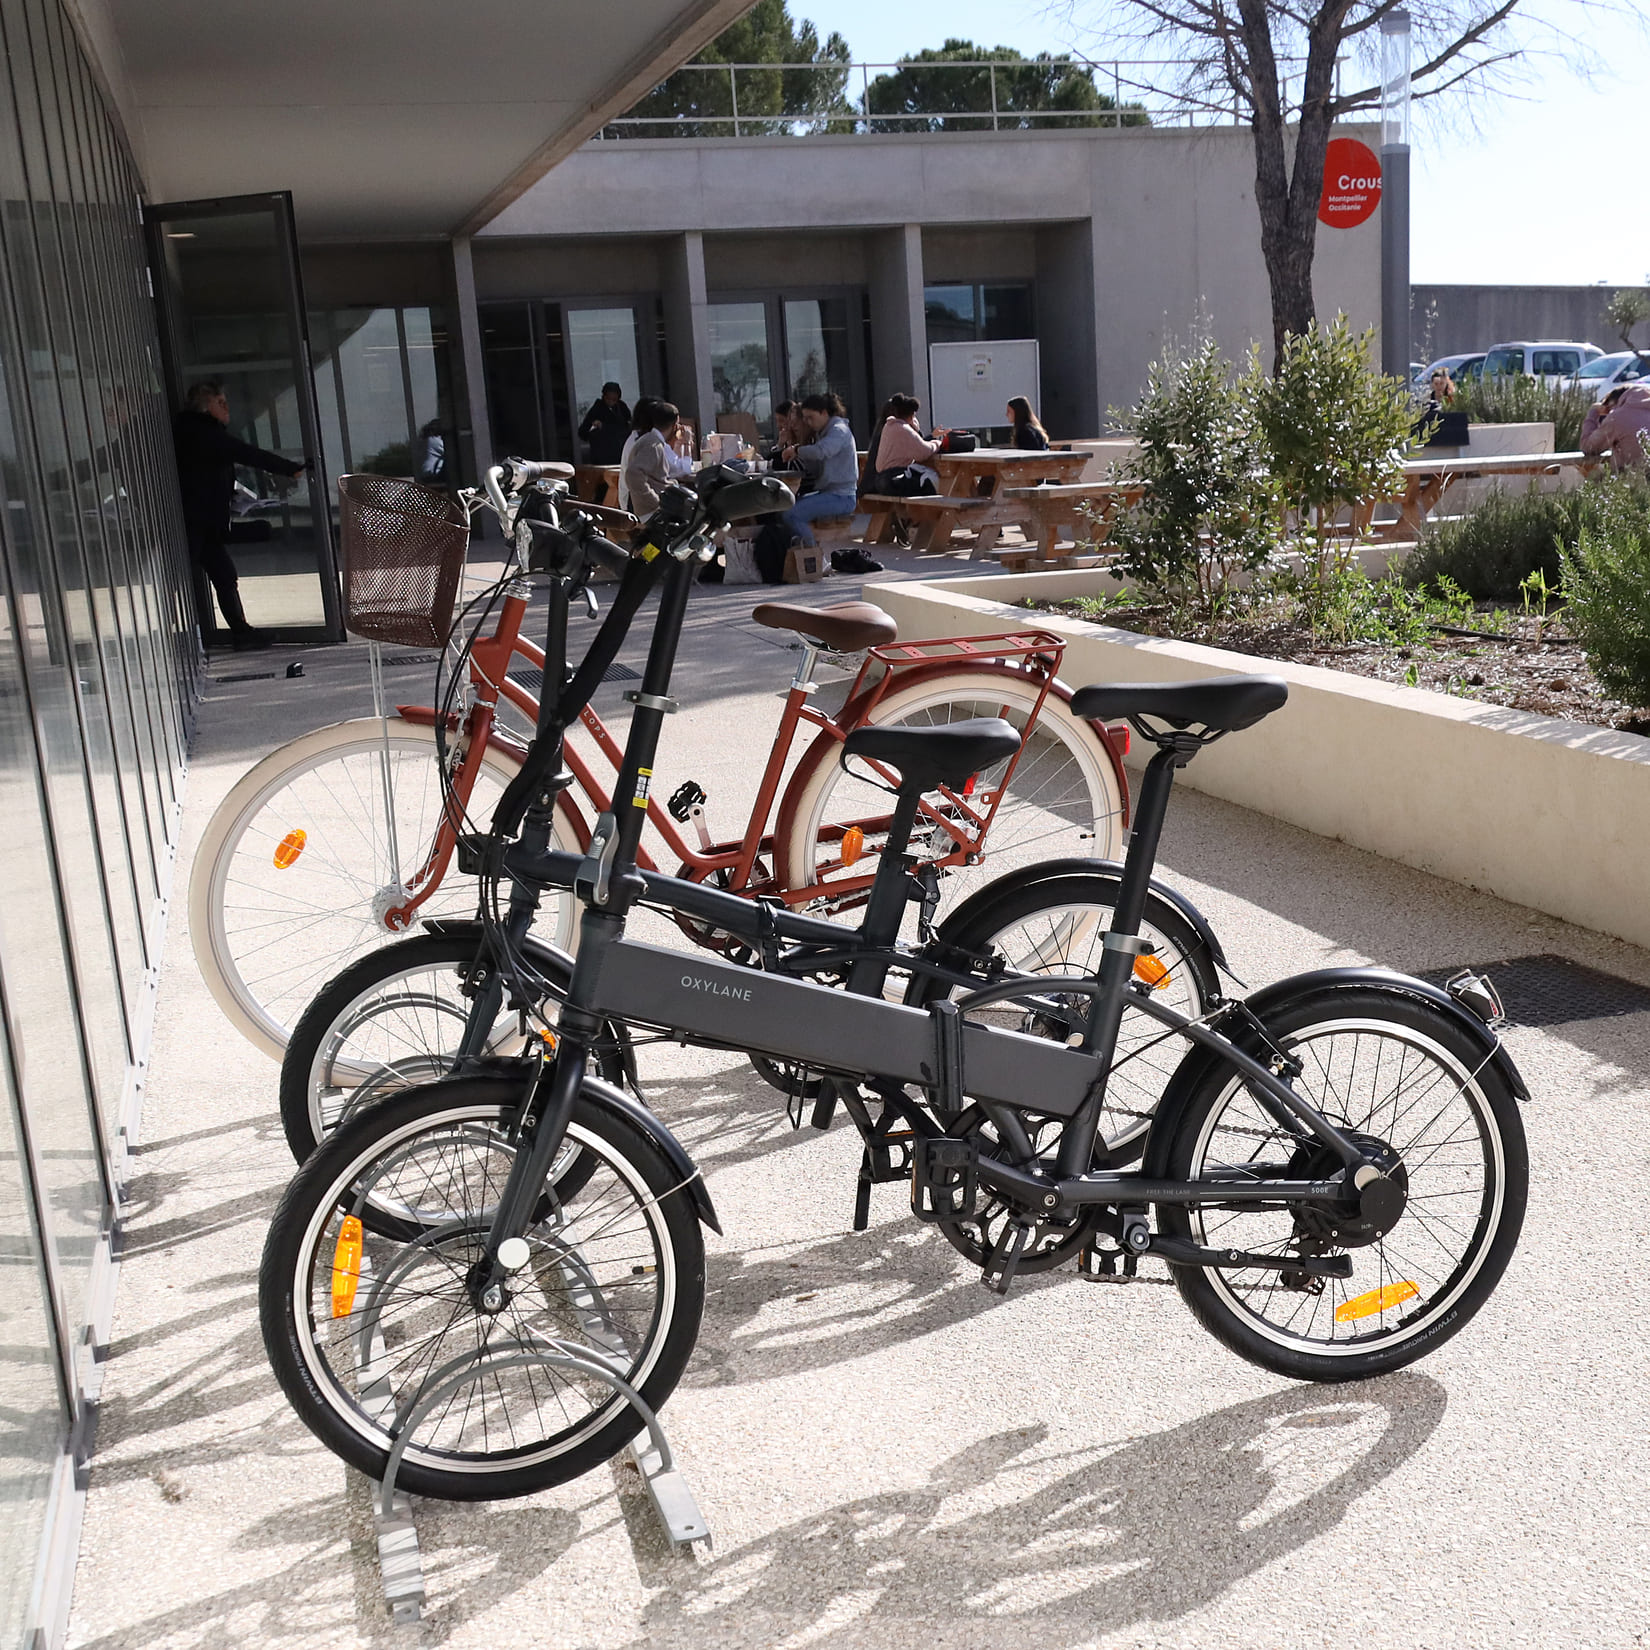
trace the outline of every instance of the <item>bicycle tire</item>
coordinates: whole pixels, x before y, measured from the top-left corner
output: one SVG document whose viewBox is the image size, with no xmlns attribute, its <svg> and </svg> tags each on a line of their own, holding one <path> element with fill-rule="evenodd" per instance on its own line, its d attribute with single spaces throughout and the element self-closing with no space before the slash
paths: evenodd
<svg viewBox="0 0 1650 1650">
<path fill-rule="evenodd" d="M 1090 723 L 1071 714 L 1067 697 L 1051 687 L 987 835 L 980 866 L 951 867 L 942 880 L 941 914 L 988 878 L 1022 864 L 1062 857 L 1113 857 L 1120 846 L 1124 805 L 1110 749 Z M 852 777 L 840 762 L 841 742 L 826 730 L 804 754 L 786 797 L 778 870 L 782 886 L 795 890 L 819 882 L 818 867 L 837 858 L 833 828 L 891 811 L 891 798 Z M 869 725 L 931 725 L 983 716 L 1003 716 L 1022 730 L 1030 724 L 1040 689 L 1014 670 L 989 668 L 938 675 L 890 690 L 870 711 Z M 875 868 L 874 846 L 869 844 L 852 874 L 863 877 Z M 821 886 L 820 901 L 831 902 L 829 871 Z"/>
<path fill-rule="evenodd" d="M 568 1143 L 598 1163 L 581 1202 L 547 1197 L 528 1241 L 535 1247 L 530 1282 L 494 1317 L 471 1307 L 461 1277 L 485 1236 L 486 1209 L 455 1193 L 454 1219 L 438 1242 L 427 1231 L 409 1245 L 378 1236 L 364 1239 L 342 1318 L 332 1289 L 340 1251 L 335 1233 L 354 1188 L 385 1164 L 419 1159 L 420 1196 L 429 1197 L 430 1165 L 465 1150 L 504 1154 L 520 1087 L 506 1079 L 477 1077 L 413 1088 L 363 1113 L 328 1138 L 292 1180 L 272 1220 L 260 1267 L 260 1320 L 270 1365 L 299 1418 L 334 1453 L 375 1480 L 386 1471 L 392 1438 L 390 1419 L 451 1355 L 496 1342 L 561 1340 L 603 1351 L 656 1411 L 672 1391 L 694 1347 L 704 1299 L 704 1248 L 693 1203 L 653 1141 L 591 1084 L 574 1108 Z M 427 1436 L 416 1427 L 396 1482 L 406 1492 L 458 1501 L 526 1495 L 576 1477 L 615 1454 L 641 1430 L 633 1410 L 588 1376 L 583 1386 L 541 1369 L 538 1386 L 519 1370 L 480 1382 L 455 1421 L 449 1407 L 430 1417 Z M 558 1429 L 534 1439 L 525 1412 L 562 1417 Z M 617 1228 L 627 1198 L 637 1211 L 633 1235 Z M 479 1183 L 483 1197 L 501 1181 L 485 1175 Z M 479 1428 L 470 1406 L 480 1397 Z M 540 1386 L 559 1406 L 551 1412 Z"/>
<path fill-rule="evenodd" d="M 242 776 L 214 812 L 197 847 L 189 885 L 190 934 L 197 963 L 214 998 L 238 1032 L 278 1061 L 316 980 L 330 978 L 361 953 L 401 937 L 374 918 L 373 900 L 390 880 L 380 768 L 386 722 L 365 717 L 314 730 L 273 751 Z M 434 728 L 393 716 L 388 722 L 403 875 L 416 866 L 434 838 L 441 807 Z M 418 913 L 422 916 L 472 916 L 477 885 L 452 868 Z M 489 742 L 473 801 L 486 814 L 492 806 L 482 787 L 500 792 L 520 766 L 506 746 Z M 548 898 L 534 933 L 568 950 L 574 931 L 573 901 L 566 895 Z M 557 812 L 554 846 L 576 851 L 579 837 L 564 808 Z M 273 859 L 300 828 L 306 837 L 284 870 Z"/>
<path fill-rule="evenodd" d="M 350 965 L 326 985 L 300 1017 L 282 1057 L 280 1107 L 283 1130 L 296 1162 L 303 1163 L 323 1139 L 367 1103 L 417 1084 L 442 1080 L 450 1074 L 452 1049 L 463 1030 L 469 1004 L 459 989 L 458 974 L 476 959 L 480 931 L 470 927 L 462 932 L 424 932 L 380 948 Z M 550 981 L 552 996 L 563 995 L 570 976 L 570 963 L 536 946 L 532 966 Z M 625 1078 L 624 1063 L 616 1034 L 596 1047 L 599 1075 L 617 1087 Z M 507 1056 L 519 1052 L 514 1036 L 489 1043 L 488 1055 Z M 391 992 L 406 993 L 407 1000 L 397 1003 Z M 347 1102 L 333 1099 L 346 1091 L 353 1097 Z M 451 1043 L 440 1035 L 451 1030 Z"/>
<path fill-rule="evenodd" d="M 1002 954 L 1009 967 L 1028 973 L 1096 975 L 1119 885 L 1115 876 L 1076 872 L 1006 890 L 1001 899 L 984 898 L 966 923 L 941 932 L 947 943 L 977 955 Z M 1093 1168 L 1124 1168 L 1142 1155 L 1157 1106 L 1185 1046 L 1156 1020 L 1125 1007 L 1117 1053 L 1097 1131 Z M 1219 998 L 1219 979 L 1205 943 L 1172 904 L 1149 893 L 1140 931 L 1169 972 L 1159 989 L 1174 993 L 1169 1005 L 1193 1019 Z M 981 1193 L 977 1215 L 968 1222 L 939 1223 L 948 1241 L 975 1264 L 983 1264 L 995 1239 L 993 1223 L 1008 1216 L 1008 1206 Z M 1049 1225 L 1020 1263 L 1021 1271 L 1056 1269 L 1080 1247 L 1092 1223 L 1088 1212 L 1080 1212 L 1065 1229 Z M 978 1017 L 1016 1031 L 1063 1040 L 1068 1026 L 1048 1026 L 1010 1000 Z M 994 1149 L 998 1143 L 990 1120 L 976 1108 L 952 1127 L 981 1135 L 982 1149 Z M 915 980 L 910 1000 L 920 1008 L 957 991 L 930 977 Z M 1074 1001 L 1073 1027 L 1086 1018 L 1088 1000 Z M 1051 1150 L 1060 1133 L 1056 1124 L 1032 1131 L 1046 1136 Z"/>
<path fill-rule="evenodd" d="M 1354 1277 L 1315 1281 L 1274 1271 L 1170 1265 L 1177 1287 L 1200 1324 L 1240 1357 L 1287 1378 L 1334 1382 L 1364 1379 L 1401 1369 L 1457 1333 L 1487 1301 L 1515 1250 L 1527 1200 L 1528 1154 L 1516 1098 L 1501 1068 L 1444 1011 L 1402 992 L 1374 987 L 1312 995 L 1266 1016 L 1267 1034 L 1304 1064 L 1293 1085 L 1338 1126 L 1393 1148 L 1406 1190 L 1405 1207 L 1393 1229 L 1373 1241 L 1333 1244 L 1305 1212 L 1157 1206 L 1160 1229 L 1210 1247 L 1255 1251 L 1295 1243 L 1303 1227 L 1313 1232 L 1321 1253 L 1352 1255 Z M 1165 1168 L 1172 1179 L 1194 1178 L 1215 1160 L 1224 1167 L 1258 1161 L 1273 1123 L 1232 1070 L 1216 1060 L 1201 1076 L 1175 1121 Z M 1340 1167 L 1322 1147 L 1322 1163 L 1300 1147 L 1287 1172 L 1315 1176 Z M 1482 1183 L 1472 1167 L 1473 1140 L 1455 1133 L 1469 1123 L 1476 1127 Z M 1453 1259 L 1448 1242 L 1469 1220 L 1472 1230 Z M 1391 1084 L 1391 1125 L 1386 1120 L 1387 1096 L 1373 1089 Z M 1366 1104 L 1359 1083 L 1372 1085 Z M 1425 1083 L 1428 1063 L 1438 1075 Z"/>
</svg>

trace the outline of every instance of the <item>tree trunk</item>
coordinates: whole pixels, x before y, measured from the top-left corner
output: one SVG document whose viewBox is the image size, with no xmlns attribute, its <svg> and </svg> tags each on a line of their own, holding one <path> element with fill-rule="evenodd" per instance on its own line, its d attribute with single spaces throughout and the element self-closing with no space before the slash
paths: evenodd
<svg viewBox="0 0 1650 1650">
<path fill-rule="evenodd" d="M 1295 137 L 1292 174 L 1290 170 L 1282 88 L 1271 38 L 1268 0 L 1240 0 L 1241 23 L 1252 88 L 1252 121 L 1256 160 L 1256 199 L 1261 228 L 1261 245 L 1269 282 L 1273 325 L 1273 372 L 1280 364 L 1287 335 L 1307 332 L 1315 323 L 1312 270 L 1326 150 L 1331 128 L 1334 65 L 1347 0 L 1325 0 L 1311 28 L 1301 113 Z"/>
</svg>

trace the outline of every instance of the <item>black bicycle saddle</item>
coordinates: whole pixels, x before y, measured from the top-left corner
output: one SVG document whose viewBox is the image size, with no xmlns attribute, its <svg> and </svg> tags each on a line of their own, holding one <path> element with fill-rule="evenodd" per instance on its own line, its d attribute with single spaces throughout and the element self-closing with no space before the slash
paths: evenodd
<svg viewBox="0 0 1650 1650">
<path fill-rule="evenodd" d="M 1096 684 L 1076 690 L 1071 699 L 1073 713 L 1087 719 L 1150 717 L 1180 729 L 1197 726 L 1222 733 L 1248 728 L 1283 706 L 1289 694 L 1286 681 L 1272 675 L 1227 675 L 1186 682 Z"/>
<path fill-rule="evenodd" d="M 919 784 L 924 791 L 937 784 L 954 785 L 1016 752 L 1022 743 L 1019 732 L 1000 718 L 982 718 L 932 726 L 863 726 L 850 733 L 843 743 L 843 755 L 867 758 L 898 768 L 905 785 Z"/>
</svg>

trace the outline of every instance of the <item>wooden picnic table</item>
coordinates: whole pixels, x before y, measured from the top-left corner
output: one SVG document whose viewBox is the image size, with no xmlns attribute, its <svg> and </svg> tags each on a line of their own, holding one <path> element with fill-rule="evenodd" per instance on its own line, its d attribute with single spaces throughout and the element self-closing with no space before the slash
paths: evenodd
<svg viewBox="0 0 1650 1650">
<path fill-rule="evenodd" d="M 1076 482 L 1089 458 L 1087 452 L 1027 451 L 1011 448 L 979 448 L 970 453 L 939 454 L 931 461 L 942 481 L 940 495 L 906 499 L 905 510 L 915 529 L 913 541 L 919 550 L 947 549 L 952 534 L 959 526 L 976 532 L 975 558 L 991 553 L 1004 526 L 1026 527 L 1032 518 L 1023 504 L 1007 496 L 1010 488 L 1023 490 L 1039 482 Z"/>
<path fill-rule="evenodd" d="M 574 468 L 573 491 L 575 499 L 588 503 L 617 507 L 619 499 L 620 465 L 576 464 Z"/>
<path fill-rule="evenodd" d="M 1364 500 L 1354 513 L 1352 526 L 1359 535 L 1367 532 L 1377 539 L 1400 540 L 1417 539 L 1427 518 L 1457 482 L 1507 476 L 1557 475 L 1568 469 L 1589 472 L 1598 461 L 1578 452 L 1419 458 L 1404 461 L 1405 488 L 1402 494 Z M 1381 503 L 1396 503 L 1398 511 L 1396 521 L 1372 526 L 1374 512 Z"/>
<path fill-rule="evenodd" d="M 1035 559 L 1049 560 L 1070 552 L 1061 542 L 1066 539 L 1073 550 L 1079 536 L 1097 543 L 1105 539 L 1117 511 L 1138 502 L 1145 492 L 1144 485 L 1089 482 L 1003 489 L 1005 498 L 1027 513 L 1030 523 L 1027 550 L 997 551 L 998 559 L 1024 561 Z"/>
</svg>

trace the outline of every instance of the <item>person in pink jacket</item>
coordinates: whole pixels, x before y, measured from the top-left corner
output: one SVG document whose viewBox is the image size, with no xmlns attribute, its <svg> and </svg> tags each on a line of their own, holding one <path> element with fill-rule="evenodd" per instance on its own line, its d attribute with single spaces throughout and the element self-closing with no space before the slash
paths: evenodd
<svg viewBox="0 0 1650 1650">
<path fill-rule="evenodd" d="M 1580 443 L 1583 452 L 1596 457 L 1609 451 L 1614 469 L 1619 471 L 1632 467 L 1644 468 L 1650 457 L 1650 384 L 1635 383 L 1617 388 L 1589 410 L 1582 428 Z"/>
</svg>

